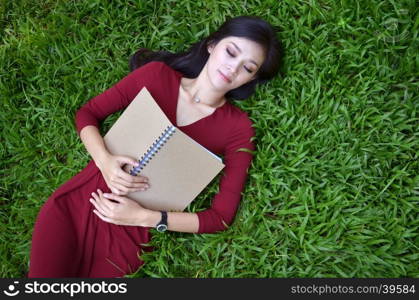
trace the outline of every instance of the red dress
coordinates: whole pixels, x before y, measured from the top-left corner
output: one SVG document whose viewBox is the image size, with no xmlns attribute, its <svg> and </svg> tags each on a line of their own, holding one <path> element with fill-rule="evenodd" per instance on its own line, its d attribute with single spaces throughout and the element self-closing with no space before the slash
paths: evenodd
<svg viewBox="0 0 419 300">
<path fill-rule="evenodd" d="M 115 225 L 103 221 L 93 213 L 93 205 L 89 202 L 90 194 L 98 189 L 107 192 L 111 192 L 92 159 L 84 169 L 56 190 L 42 207 L 37 217 L 33 233 L 28 277 L 120 277 L 136 271 L 143 263 L 139 258 L 144 244 L 149 242 L 151 237 L 148 227 Z M 199 220 L 199 233 L 210 233 L 223 230 L 233 222 L 252 158 L 250 152 L 240 150 L 246 148 L 253 151 L 254 145 L 251 139 L 255 134 L 247 114 L 228 102 L 222 106 L 216 109 L 212 114 L 189 125 L 177 127 L 215 154 L 223 155 L 225 167 L 220 181 L 219 191 L 214 197 L 210 208 L 197 213 Z M 172 123 L 176 125 L 176 111 L 180 82 L 183 75 L 161 62 L 151 62 L 130 73 L 116 84 L 81 107 L 76 114 L 76 123 L 78 135 L 87 124 L 99 127 L 100 122 L 109 115 L 125 108 L 141 89 L 145 86 Z"/>
</svg>

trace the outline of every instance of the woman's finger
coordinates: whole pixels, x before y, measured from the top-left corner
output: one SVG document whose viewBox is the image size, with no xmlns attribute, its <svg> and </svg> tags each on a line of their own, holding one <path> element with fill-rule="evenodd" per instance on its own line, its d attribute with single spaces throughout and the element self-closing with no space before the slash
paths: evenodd
<svg viewBox="0 0 419 300">
<path fill-rule="evenodd" d="M 121 193 L 115 193 L 115 194 L 123 196 L 133 192 L 141 191 L 145 191 L 149 188 L 141 187 L 135 187 L 131 188 L 125 188 L 125 192 Z"/>
<path fill-rule="evenodd" d="M 115 194 L 122 195 L 126 195 L 129 193 L 139 191 L 144 191 L 148 188 L 144 187 L 136 187 L 138 188 L 132 187 L 134 188 L 123 186 L 122 184 L 113 182 L 113 186 L 116 187 L 118 190 L 118 192 L 114 192 Z M 148 186 L 149 188 L 149 185 Z"/>
<path fill-rule="evenodd" d="M 98 211 L 103 215 L 107 215 L 107 214 L 103 209 L 98 203 L 95 199 L 91 198 L 89 200 L 97 211 Z"/>
<path fill-rule="evenodd" d="M 104 215 L 109 215 L 109 212 L 106 207 L 104 207 L 102 203 L 97 198 L 92 195 L 92 198 L 89 199 L 90 203 L 91 202 L 95 209 L 96 209 L 102 213 Z"/>
<path fill-rule="evenodd" d="M 116 192 L 112 192 L 115 194 L 121 195 L 129 193 L 128 188 L 117 182 L 114 182 L 112 183 L 113 187 L 118 191 Z"/>
<path fill-rule="evenodd" d="M 129 174 L 125 172 L 122 169 L 118 171 L 117 176 L 120 178 L 122 178 L 122 180 L 128 183 L 148 183 L 148 178 L 144 176 L 134 176 Z"/>
<path fill-rule="evenodd" d="M 118 222 L 112 219 L 105 216 L 98 211 L 97 210 L 93 210 L 94 213 L 102 220 L 106 222 L 111 223 L 118 225 Z"/>
<path fill-rule="evenodd" d="M 104 198 L 109 200 L 113 200 L 123 203 L 127 201 L 127 198 L 123 196 L 116 195 L 114 194 L 104 193 L 103 196 Z"/>
<path fill-rule="evenodd" d="M 112 186 L 110 186 L 110 188 L 112 192 L 113 193 L 118 194 L 122 194 L 123 192 L 116 188 Z"/>
<path fill-rule="evenodd" d="M 121 156 L 118 155 L 114 156 L 114 157 L 119 164 L 127 164 L 133 166 L 138 166 L 139 164 L 140 163 L 136 160 L 127 156 L 125 156 L 121 155 Z"/>
<path fill-rule="evenodd" d="M 121 191 L 114 186 L 112 181 L 109 178 L 109 180 L 105 178 L 104 177 L 107 186 L 111 191 L 112 193 L 119 194 Z"/>
<path fill-rule="evenodd" d="M 111 204 L 103 198 L 103 194 L 98 188 L 97 193 L 97 194 L 93 192 L 92 195 L 94 199 L 101 211 L 105 213 L 105 215 L 109 215 L 113 208 Z"/>
<path fill-rule="evenodd" d="M 116 207 L 117 204 L 113 201 L 110 200 L 103 196 L 106 195 L 99 189 L 97 190 L 100 197 L 101 202 L 107 207 L 109 208 L 109 212 L 108 217 L 111 216 L 111 215 Z"/>
<path fill-rule="evenodd" d="M 130 189 L 131 189 L 130 191 L 138 190 L 141 188 L 149 188 L 150 184 L 148 183 L 144 183 L 130 182 L 121 177 L 118 177 L 114 179 L 113 178 L 112 183 L 117 184 L 118 184 L 126 189 L 127 192 L 129 188 Z M 128 176 L 130 176 L 129 174 Z"/>
</svg>

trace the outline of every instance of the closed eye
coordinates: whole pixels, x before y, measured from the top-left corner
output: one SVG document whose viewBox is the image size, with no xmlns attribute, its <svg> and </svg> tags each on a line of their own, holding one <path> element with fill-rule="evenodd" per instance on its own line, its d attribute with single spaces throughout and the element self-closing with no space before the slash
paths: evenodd
<svg viewBox="0 0 419 300">
<path fill-rule="evenodd" d="M 229 56 L 234 57 L 235 57 L 230 51 L 227 47 L 226 49 L 226 53 L 227 52 Z M 253 71 L 244 66 L 244 68 L 248 73 L 252 73 Z"/>
<path fill-rule="evenodd" d="M 228 47 L 226 50 L 228 54 L 232 57 L 236 57 L 228 50 Z"/>
<path fill-rule="evenodd" d="M 247 69 L 249 68 L 244 67 L 244 68 L 248 73 L 252 73 L 254 71 Z"/>
</svg>

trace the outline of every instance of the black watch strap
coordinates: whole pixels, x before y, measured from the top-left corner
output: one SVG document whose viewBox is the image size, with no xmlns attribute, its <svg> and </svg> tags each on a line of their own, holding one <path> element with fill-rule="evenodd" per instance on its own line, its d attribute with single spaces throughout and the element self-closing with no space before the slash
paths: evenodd
<svg viewBox="0 0 419 300">
<path fill-rule="evenodd" d="M 168 226 L 167 225 L 167 212 L 165 211 L 161 211 L 161 215 L 162 215 L 160 222 L 158 223 L 156 227 L 157 231 L 162 232 L 166 231 Z"/>
</svg>

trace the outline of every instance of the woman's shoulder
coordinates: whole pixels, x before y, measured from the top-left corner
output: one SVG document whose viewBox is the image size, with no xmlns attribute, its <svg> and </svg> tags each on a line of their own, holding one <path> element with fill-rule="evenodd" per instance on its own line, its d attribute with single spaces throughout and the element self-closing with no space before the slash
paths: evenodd
<svg viewBox="0 0 419 300">
<path fill-rule="evenodd" d="M 225 109 L 226 113 L 226 118 L 228 121 L 223 124 L 225 142 L 224 147 L 225 147 L 225 151 L 234 152 L 239 148 L 245 147 L 253 150 L 252 146 L 253 140 L 256 135 L 255 129 L 254 128 L 248 112 L 244 111 L 238 107 L 229 102 L 228 101 L 228 105 Z"/>
<path fill-rule="evenodd" d="M 173 69 L 169 66 L 163 62 L 157 61 L 151 61 L 139 67 L 130 73 L 129 76 L 134 82 L 133 85 L 139 86 L 146 85 L 149 90 L 160 89 L 162 84 L 166 86 L 175 87 L 177 82 L 179 78 L 179 74 Z"/>
<path fill-rule="evenodd" d="M 228 101 L 226 104 L 226 114 L 228 115 L 232 122 L 237 123 L 240 125 L 249 125 L 253 124 L 249 116 L 249 112 L 247 112 L 243 110 L 237 106 L 232 103 Z"/>
<path fill-rule="evenodd" d="M 226 124 L 229 129 L 230 127 L 230 134 L 235 134 L 239 132 L 245 133 L 246 132 L 250 134 L 254 135 L 253 122 L 250 118 L 249 112 L 244 111 L 235 105 L 228 101 L 224 110 L 225 112 L 224 117 L 226 121 L 227 119 L 229 124 Z"/>
<path fill-rule="evenodd" d="M 164 73 L 172 75 L 179 75 L 180 73 L 175 70 L 164 62 L 160 61 L 152 61 L 143 65 L 134 71 L 139 71 L 137 70 L 144 71 L 151 71 L 158 74 Z"/>
</svg>

